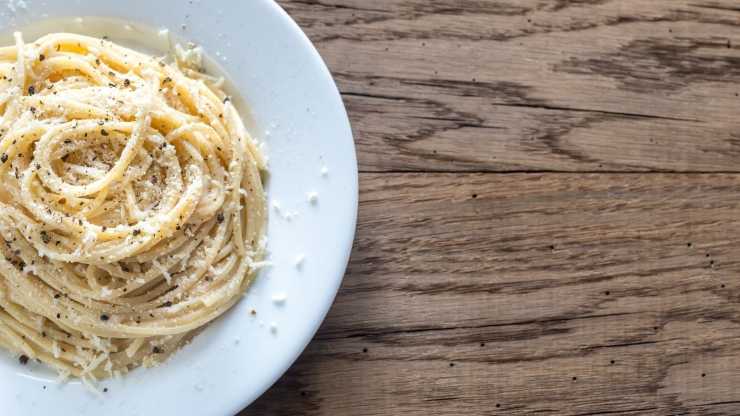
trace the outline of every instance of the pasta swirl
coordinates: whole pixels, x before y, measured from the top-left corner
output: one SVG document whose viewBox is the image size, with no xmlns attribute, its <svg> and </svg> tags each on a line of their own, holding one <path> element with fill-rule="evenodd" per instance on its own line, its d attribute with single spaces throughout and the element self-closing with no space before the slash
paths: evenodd
<svg viewBox="0 0 740 416">
<path fill-rule="evenodd" d="M 0 49 L 0 236 L 0 346 L 22 355 L 21 360 L 38 359 L 64 374 L 91 380 L 119 374 L 141 365 L 150 366 L 163 361 L 204 326 L 234 305 L 252 281 L 263 255 L 266 212 L 261 176 L 265 163 L 256 144 L 244 128 L 242 120 L 217 81 L 195 69 L 181 48 L 175 64 L 100 39 L 65 33 L 47 35 L 28 45 L 17 32 L 14 45 Z"/>
</svg>

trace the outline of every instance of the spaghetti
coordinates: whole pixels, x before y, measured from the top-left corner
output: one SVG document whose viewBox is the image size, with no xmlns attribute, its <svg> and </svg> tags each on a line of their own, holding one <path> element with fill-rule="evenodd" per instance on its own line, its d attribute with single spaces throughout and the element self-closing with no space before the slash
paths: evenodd
<svg viewBox="0 0 740 416">
<path fill-rule="evenodd" d="M 49 34 L 28 45 L 17 32 L 14 46 L 0 48 L 0 236 L 0 346 L 21 355 L 21 362 L 36 358 L 67 375 L 88 381 L 118 375 L 142 365 L 151 366 L 163 361 L 207 324 L 235 304 L 250 284 L 263 256 L 266 213 L 261 174 L 266 165 L 254 140 L 247 133 L 237 112 L 217 81 L 197 68 L 197 49 L 179 50 L 173 64 L 105 40 L 72 34 Z"/>
</svg>

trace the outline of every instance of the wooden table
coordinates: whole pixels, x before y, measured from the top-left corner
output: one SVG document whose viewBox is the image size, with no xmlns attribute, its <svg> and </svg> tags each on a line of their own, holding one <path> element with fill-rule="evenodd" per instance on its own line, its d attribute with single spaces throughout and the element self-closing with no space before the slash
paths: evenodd
<svg viewBox="0 0 740 416">
<path fill-rule="evenodd" d="M 740 415 L 740 7 L 738 0 L 280 0 L 316 44 L 337 80 L 353 124 L 361 174 L 359 223 L 353 255 L 342 289 L 324 325 L 301 358 L 273 388 L 241 415 L 519 415 L 523 414 L 616 415 L 658 414 Z"/>
</svg>

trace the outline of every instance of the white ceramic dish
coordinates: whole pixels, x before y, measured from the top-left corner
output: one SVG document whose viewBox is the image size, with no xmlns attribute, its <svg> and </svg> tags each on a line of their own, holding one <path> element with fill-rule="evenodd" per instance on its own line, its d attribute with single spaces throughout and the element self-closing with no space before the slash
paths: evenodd
<svg viewBox="0 0 740 416">
<path fill-rule="evenodd" d="M 282 375 L 310 341 L 332 303 L 343 276 L 353 240 L 357 209 L 357 168 L 351 132 L 343 104 L 330 75 L 317 52 L 290 17 L 272 1 L 186 0 L 12 0 L 0 3 L 0 25 L 5 35 L 22 28 L 28 42 L 35 39 L 34 32 L 69 30 L 101 36 L 100 30 L 109 30 L 111 39 L 131 43 L 138 27 L 168 28 L 176 38 L 194 41 L 216 60 L 229 76 L 236 91 L 249 106 L 250 131 L 266 142 L 271 174 L 268 185 L 269 202 L 278 201 L 281 210 L 270 209 L 268 250 L 274 266 L 262 271 L 244 299 L 165 364 L 153 369 L 136 370 L 122 379 L 102 382 L 108 391 L 98 398 L 77 382 L 57 383 L 55 374 L 34 363 L 22 367 L 10 354 L 0 353 L 0 410 L 3 416 L 60 415 L 132 416 L 137 415 L 233 415 L 253 401 Z M 110 17 L 127 20 L 132 27 L 120 32 L 111 24 L 100 25 L 85 16 Z M 307 198 L 307 192 L 318 192 L 318 201 L 312 205 Z M 286 294 L 285 303 L 273 302 L 273 295 Z M 38 24 L 42 19 L 63 19 L 54 23 Z M 3 44 L 10 44 L 10 36 L 2 36 Z M 301 266 L 295 265 L 299 256 L 305 256 Z M 257 309 L 257 317 L 250 316 L 251 308 Z M 286 220 L 286 213 L 296 216 Z"/>
</svg>

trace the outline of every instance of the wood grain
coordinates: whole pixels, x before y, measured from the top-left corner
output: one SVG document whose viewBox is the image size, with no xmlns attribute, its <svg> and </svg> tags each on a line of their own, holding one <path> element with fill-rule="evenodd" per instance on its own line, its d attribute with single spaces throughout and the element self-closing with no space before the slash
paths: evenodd
<svg viewBox="0 0 740 416">
<path fill-rule="evenodd" d="M 359 221 L 353 254 L 342 289 L 324 325 L 300 359 L 274 387 L 240 415 L 620 415 L 740 415 L 740 141 L 740 5 L 737 1 L 679 0 L 285 0 L 281 3 L 314 41 L 335 75 L 352 120 L 361 172 Z"/>
<path fill-rule="evenodd" d="M 715 403 L 738 401 L 729 414 L 740 411 L 740 360 L 740 314 L 737 276 L 740 264 L 740 175 L 733 174 L 607 174 L 365 174 L 363 178 L 357 243 L 345 284 L 326 323 L 305 354 L 277 387 L 254 405 L 254 414 L 462 414 L 465 408 L 477 414 L 525 414 L 533 413 L 574 414 L 650 409 L 668 414 L 701 414 Z"/>
<path fill-rule="evenodd" d="M 740 100 L 740 9 L 736 1 L 622 0 L 561 1 L 529 0 L 475 1 L 443 0 L 386 0 L 369 3 L 361 0 L 281 1 L 317 45 L 336 78 L 345 99 L 355 132 L 361 171 L 373 171 L 737 171 L 739 133 L 737 111 Z"/>
</svg>

